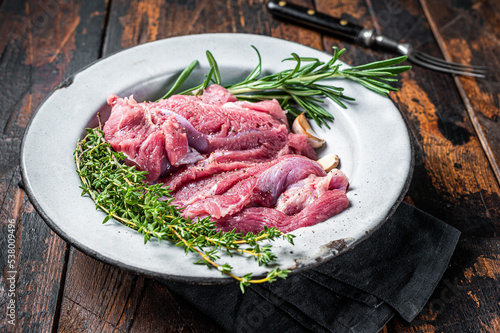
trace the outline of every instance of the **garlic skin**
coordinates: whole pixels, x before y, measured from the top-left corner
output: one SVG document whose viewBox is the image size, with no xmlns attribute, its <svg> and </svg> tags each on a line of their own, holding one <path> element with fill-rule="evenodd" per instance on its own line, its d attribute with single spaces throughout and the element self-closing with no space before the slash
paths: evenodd
<svg viewBox="0 0 500 333">
<path fill-rule="evenodd" d="M 328 172 L 332 170 L 338 166 L 340 161 L 338 156 L 334 154 L 328 154 L 318 160 L 317 159 L 317 163 L 321 165 L 326 172 Z"/>
<path fill-rule="evenodd" d="M 312 148 L 318 148 L 322 146 L 325 142 L 325 140 L 320 139 L 312 129 L 304 113 L 302 113 L 295 119 L 292 125 L 292 132 L 296 134 L 306 134 L 308 143 L 310 144 Z"/>
</svg>

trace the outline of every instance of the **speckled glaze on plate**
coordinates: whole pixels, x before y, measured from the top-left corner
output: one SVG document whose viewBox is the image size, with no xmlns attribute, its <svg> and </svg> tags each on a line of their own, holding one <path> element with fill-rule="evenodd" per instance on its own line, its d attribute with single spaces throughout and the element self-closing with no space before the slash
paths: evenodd
<svg viewBox="0 0 500 333">
<path fill-rule="evenodd" d="M 166 242 L 159 243 L 154 240 L 145 245 L 141 235 L 115 221 L 101 224 L 106 214 L 97 210 L 89 197 L 80 195 L 80 181 L 75 169 L 73 154 L 77 141 L 82 137 L 85 127 L 95 123 L 95 115 L 99 110 L 105 115 L 110 112 L 105 100 L 109 94 L 128 96 L 132 94 L 137 101 L 156 99 L 186 66 L 195 59 L 201 62 L 187 86 L 202 81 L 209 68 L 205 53 L 209 49 L 218 61 L 224 83 L 228 84 L 244 78 L 257 65 L 257 57 L 250 45 L 255 45 L 261 54 L 264 72 L 270 73 L 291 67 L 281 61 L 293 52 L 305 57 L 316 57 L 326 61 L 330 58 L 329 54 L 295 43 L 270 37 L 246 34 L 204 34 L 166 39 L 137 46 L 100 60 L 66 80 L 47 97 L 31 120 L 23 140 L 21 155 L 21 166 L 24 185 L 31 201 L 49 226 L 66 241 L 85 253 L 106 263 L 156 278 L 197 283 L 219 283 L 233 281 L 216 270 L 193 264 L 198 258 L 194 255 L 185 255 L 183 250 Z M 355 83 L 339 80 L 336 85 L 344 87 L 346 95 L 357 98 L 345 110 L 328 101 L 327 108 L 336 118 L 330 130 L 313 126 L 316 132 L 328 142 L 318 155 L 333 153 L 340 155 L 342 169 L 350 179 L 349 199 L 350 207 L 343 212 L 317 225 L 296 230 L 295 247 L 284 241 L 273 242 L 280 267 L 297 271 L 311 268 L 351 248 L 364 239 L 385 222 L 400 203 L 407 189 L 413 170 L 413 154 L 411 141 L 403 118 L 390 99 L 378 95 Z M 255 276 L 263 274 L 270 268 L 257 266 L 252 258 L 233 257 L 229 261 L 238 275 L 254 272 Z"/>
</svg>

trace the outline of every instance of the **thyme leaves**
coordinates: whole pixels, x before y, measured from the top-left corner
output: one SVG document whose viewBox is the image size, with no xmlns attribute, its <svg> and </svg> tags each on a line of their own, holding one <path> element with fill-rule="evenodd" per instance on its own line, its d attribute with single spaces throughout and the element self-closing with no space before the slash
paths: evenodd
<svg viewBox="0 0 500 333">
<path fill-rule="evenodd" d="M 87 130 L 87 136 L 77 143 L 75 154 L 77 171 L 81 179 L 82 195 L 89 195 L 95 203 L 96 207 L 106 213 L 103 224 L 113 219 L 143 234 L 145 244 L 153 238 L 159 241 L 168 241 L 184 249 L 186 254 L 193 253 L 201 258 L 194 263 L 214 268 L 238 281 L 243 293 L 249 284 L 269 282 L 286 277 L 290 271 L 274 267 L 263 278 L 253 278 L 253 272 L 240 276 L 233 273 L 233 267 L 228 263 L 220 263 L 222 254 L 252 257 L 258 265 L 275 266 L 277 258 L 269 244 L 276 239 L 284 239 L 293 244 L 294 235 L 284 234 L 274 228 L 266 228 L 257 234 L 244 234 L 233 232 L 220 232 L 216 230 L 215 223 L 208 218 L 200 219 L 195 222 L 182 216 L 181 210 L 172 203 L 171 191 L 160 184 L 149 185 L 145 182 L 146 172 L 140 171 L 123 163 L 126 155 L 114 151 L 105 140 L 101 127 Z M 345 109 L 344 101 L 350 101 L 355 99 L 344 94 L 343 88 L 331 85 L 328 80 L 337 79 L 346 79 L 354 81 L 379 94 L 386 95 L 392 91 L 397 90 L 387 83 L 396 81 L 395 76 L 410 69 L 410 66 L 397 66 L 407 58 L 399 57 L 350 68 L 342 69 L 338 60 L 345 50 L 333 49 L 333 56 L 329 61 L 323 62 L 315 58 L 301 57 L 294 53 L 284 61 L 296 62 L 294 68 L 262 77 L 262 60 L 258 50 L 253 46 L 258 56 L 258 64 L 242 82 L 224 86 L 240 100 L 258 101 L 276 98 L 292 118 L 302 113 L 301 109 L 320 126 L 327 125 L 334 118 L 322 105 L 325 99 L 330 99 Z M 212 83 L 223 85 L 219 67 L 213 55 L 208 50 L 206 54 L 210 68 L 202 83 L 179 94 L 199 94 Z M 180 74 L 176 81 L 162 99 L 170 97 L 183 85 L 199 63 L 195 60 Z"/>
<path fill-rule="evenodd" d="M 114 151 L 104 138 L 101 128 L 87 129 L 87 136 L 78 142 L 75 152 L 75 160 L 78 174 L 81 180 L 82 195 L 87 195 L 92 198 L 96 206 L 107 214 L 103 221 L 105 223 L 113 219 L 143 234 L 145 244 L 153 238 L 159 241 L 169 241 L 184 249 L 185 253 L 193 253 L 201 258 L 195 263 L 214 268 L 238 281 L 242 292 L 251 284 L 269 282 L 286 277 L 290 271 L 275 267 L 269 270 L 265 277 L 255 279 L 252 272 L 241 276 L 234 275 L 230 263 L 220 263 L 222 254 L 241 255 L 254 258 L 258 265 L 270 266 L 275 264 L 277 257 L 272 251 L 271 241 L 282 238 L 293 244 L 293 235 L 282 233 L 275 228 L 267 228 L 256 234 L 251 233 L 221 232 L 216 230 L 215 223 L 208 218 L 201 219 L 195 222 L 182 216 L 180 208 L 171 204 L 173 199 L 168 188 L 158 184 L 150 185 L 144 182 L 146 173 L 123 163 L 124 154 Z"/>
</svg>

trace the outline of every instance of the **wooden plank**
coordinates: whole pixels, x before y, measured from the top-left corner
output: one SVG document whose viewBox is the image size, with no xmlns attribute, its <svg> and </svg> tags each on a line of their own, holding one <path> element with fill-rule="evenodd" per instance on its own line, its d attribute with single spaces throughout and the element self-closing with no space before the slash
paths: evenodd
<svg viewBox="0 0 500 333">
<path fill-rule="evenodd" d="M 2 249 L 7 238 L 9 220 L 16 220 L 17 324 L 17 331 L 47 331 L 59 329 L 63 331 L 148 331 L 158 328 L 180 331 L 219 331 L 217 327 L 171 295 L 167 288 L 156 282 L 107 266 L 73 250 L 59 324 L 53 324 L 58 312 L 58 296 L 64 274 L 66 245 L 46 227 L 18 187 L 19 173 L 17 166 L 20 139 L 31 114 L 46 94 L 61 80 L 99 56 L 100 34 L 105 17 L 106 2 L 60 1 L 31 2 L 3 0 L 0 4 L 0 74 L 10 80 L 0 80 L 0 122 L 2 131 L 0 165 L 1 221 L 0 232 Z M 463 331 L 470 328 L 498 331 L 498 304 L 492 295 L 498 295 L 498 243 L 496 239 L 498 235 L 498 189 L 479 140 L 460 100 L 460 84 L 457 90 L 448 76 L 439 75 L 417 68 L 405 77 L 400 92 L 393 97 L 407 118 L 417 143 L 416 175 L 407 200 L 460 228 L 464 236 L 445 278 L 419 319 L 426 323 L 408 325 L 394 320 L 386 331 L 447 330 Z M 234 1 L 224 5 L 197 1 L 170 1 L 166 7 L 158 1 L 122 1 L 114 0 L 103 53 L 105 54 L 155 39 L 196 32 L 246 32 L 267 34 L 296 41 L 318 48 L 323 47 L 318 34 L 272 20 L 264 9 L 264 1 L 244 2 Z M 342 2 L 334 6 L 331 2 L 317 1 L 317 7 L 338 14 L 350 12 L 354 19 L 400 38 L 414 38 L 429 52 L 438 55 L 440 51 L 428 26 L 420 19 L 423 15 L 417 1 L 408 1 L 399 6 L 393 2 Z M 353 52 L 348 59 L 361 63 L 367 60 L 385 57 L 383 53 L 351 48 Z M 446 283 L 454 280 L 460 277 L 458 298 L 449 303 L 441 295 L 449 296 L 453 289 Z M 0 288 L 8 291 L 8 274 L 4 271 L 0 281 Z M 323 46 L 327 49 L 336 41 L 325 37 Z M 5 307 L 9 299 L 4 295 L 0 302 Z M 446 304 L 445 308 L 438 309 L 439 301 Z M 7 313 L 1 313 L 0 318 L 5 321 Z M 457 313 L 467 314 L 456 320 Z"/>
<path fill-rule="evenodd" d="M 221 332 L 218 328 L 200 313 L 175 299 L 164 285 L 149 279 L 131 274 L 120 269 L 102 263 L 78 251 L 73 249 L 69 266 L 59 328 L 63 332 L 100 332 L 116 330 L 130 332 L 182 332 L 189 331 L 212 332 Z"/>
<path fill-rule="evenodd" d="M 465 103 L 466 109 L 498 181 L 500 182 L 500 116 L 498 88 L 498 75 L 496 70 L 500 65 L 500 60 L 498 56 L 500 49 L 498 18 L 500 7 L 498 1 L 474 1 L 466 2 L 438 1 L 440 2 L 421 0 L 422 6 L 445 59 L 463 64 L 482 65 L 489 67 L 489 72 L 486 79 L 476 79 L 456 76 L 454 80 Z"/>
<path fill-rule="evenodd" d="M 376 23 L 372 17 L 371 8 L 363 1 L 342 1 L 336 2 L 321 0 L 316 1 L 316 11 L 328 14 L 332 16 L 348 20 L 348 21 L 362 26 L 368 29 L 373 29 Z M 382 59 L 383 55 L 370 49 L 364 48 L 329 35 L 324 33 L 323 40 L 324 47 L 327 51 L 331 52 L 332 47 L 336 47 L 340 49 L 344 48 L 346 50 L 341 59 L 348 64 L 353 66 L 367 63 L 375 60 L 376 59 Z"/>
<path fill-rule="evenodd" d="M 500 212 L 497 208 L 500 202 L 500 189 L 477 136 L 466 112 L 463 101 L 451 75 L 443 74 L 416 66 L 410 72 L 402 74 L 398 86 L 400 91 L 391 94 L 392 99 L 404 115 L 415 143 L 415 169 L 412 183 L 409 190 L 407 199 L 418 207 L 456 227 L 469 237 L 475 236 L 490 237 L 498 236 L 500 228 Z M 374 14 L 372 26 L 382 33 L 395 39 L 413 43 L 416 47 L 438 57 L 440 50 L 427 23 L 422 20 L 423 14 L 418 1 L 386 2 L 377 0 L 370 2 L 370 7 L 363 10 L 358 4 L 348 8 L 353 15 L 359 15 L 359 22 L 370 25 L 365 16 L 367 12 Z M 371 60 L 393 56 L 379 51 L 374 51 Z M 340 15 L 344 8 L 335 9 L 331 14 Z M 322 10 L 319 6 L 329 1 L 318 1 L 318 10 Z M 330 7 L 325 5 L 326 11 Z"/>
<path fill-rule="evenodd" d="M 109 54 L 142 43 L 158 39 L 191 34 L 233 32 L 267 35 L 294 41 L 319 49 L 323 48 L 318 33 L 301 29 L 294 25 L 272 19 L 265 6 L 266 1 L 229 1 L 225 2 L 193 0 L 187 1 L 168 1 L 166 6 L 162 0 L 137 1 L 115 0 L 113 4 L 107 29 L 104 53 Z M 294 1 L 303 5 L 311 4 L 310 1 Z"/>
<path fill-rule="evenodd" d="M 411 72 L 403 74 L 399 85 L 400 91 L 392 94 L 392 98 L 407 120 L 411 134 L 415 141 L 416 157 L 415 173 L 406 200 L 461 230 L 464 238 L 451 262 L 452 268 L 448 270 L 423 312 L 414 322 L 409 324 L 396 317 L 386 328 L 384 332 L 485 331 L 498 331 L 498 299 L 491 295 L 498 295 L 498 275 L 485 279 L 472 277 L 455 290 L 452 301 L 448 298 L 450 291 L 450 283 L 462 278 L 472 269 L 486 261 L 490 267 L 498 267 L 498 238 L 485 238 L 485 243 L 474 243 L 472 237 L 498 237 L 500 227 L 499 223 L 500 191 L 494 173 L 489 165 L 488 158 L 469 118 L 459 89 L 455 84 L 453 77 L 414 66 Z M 317 10 L 353 20 L 396 39 L 410 42 L 435 56 L 440 56 L 440 49 L 434 38 L 432 29 L 422 20 L 423 14 L 418 1 L 395 2 L 391 1 L 370 1 L 367 6 L 357 1 L 334 3 L 317 0 Z M 384 58 L 389 56 L 381 52 L 355 50 L 350 52 L 355 60 L 371 60 Z M 327 45 L 338 45 L 339 41 L 328 37 L 324 39 Z M 476 268 L 481 271 L 486 269 L 484 265 Z M 459 79 L 465 82 L 476 82 L 473 80 Z M 341 43 L 346 49 L 353 46 Z M 464 263 L 464 258 L 468 259 L 469 263 Z M 370 14 L 374 20 L 370 23 Z M 490 98 L 488 106 L 492 106 Z"/>
<path fill-rule="evenodd" d="M 220 332 L 218 326 L 180 299 L 173 297 L 165 286 L 150 279 L 136 276 L 93 259 L 80 252 L 72 250 L 59 325 L 60 331 L 123 331 L 138 332 L 161 331 L 179 331 Z M 230 1 L 226 3 L 197 1 L 171 1 L 167 2 L 154 0 L 140 1 L 116 0 L 112 2 L 103 50 L 103 56 L 140 44 L 162 38 L 204 32 L 239 32 L 264 34 L 294 40 L 318 48 L 322 47 L 320 35 L 314 32 L 302 30 L 295 26 L 272 20 L 270 15 L 265 8 L 265 1 L 248 2 L 244 1 Z"/>
<path fill-rule="evenodd" d="M 11 297 L 8 293 L 3 293 L 0 302 L 3 310 L 11 300 L 15 300 L 15 314 L 14 325 L 7 324 L 7 311 L 1 311 L 0 320 L 7 331 L 39 332 L 50 332 L 57 324 L 59 305 L 59 292 L 62 286 L 61 281 L 64 277 L 67 245 L 47 227 L 28 200 L 24 192 L 17 184 L 20 180 L 19 159 L 19 150 L 23 133 L 31 116 L 44 97 L 61 81 L 73 72 L 95 59 L 90 53 L 82 53 L 74 58 L 75 50 L 83 45 L 91 48 L 95 40 L 99 46 L 99 39 L 86 34 L 85 27 L 99 26 L 98 3 L 83 4 L 53 0 L 35 2 L 31 1 L 3 0 L 0 6 L 0 100 L 0 145 L 2 152 L 0 156 L 0 189 L 1 215 L 0 238 L 1 248 L 6 249 L 8 245 L 9 221 L 15 225 L 15 258 L 12 264 L 15 272 L 15 296 Z M 0 290 L 10 290 L 10 277 L 7 253 L 3 253 L 2 259 L 5 264 L 0 281 Z"/>
<path fill-rule="evenodd" d="M 479 177 L 481 182 L 470 180 L 474 166 L 465 166 L 466 171 L 460 171 L 463 166 L 455 160 L 465 163 L 467 157 L 479 155 L 478 163 L 486 160 L 477 141 L 471 134 L 472 128 L 458 108 L 440 118 L 436 115 L 446 103 L 461 103 L 459 94 L 455 91 L 440 105 L 440 95 L 432 91 L 435 87 L 430 85 L 424 89 L 417 90 L 421 75 L 425 75 L 422 82 L 431 82 L 435 75 L 416 68 L 417 73 L 404 76 L 409 82 L 396 101 L 410 121 L 412 133 L 418 140 L 417 185 L 413 185 L 413 194 L 408 196 L 408 200 L 435 211 L 455 224 L 478 235 L 490 235 L 496 231 L 489 229 L 490 222 L 499 216 L 493 207 L 499 200 L 493 195 L 485 196 L 490 206 L 482 209 L 479 200 L 473 201 L 461 208 L 461 191 L 454 188 L 466 181 L 466 194 L 477 188 L 481 189 L 491 177 L 491 172 Z M 205 319 L 195 319 L 192 312 L 183 312 L 183 317 L 166 315 L 163 322 L 156 324 L 156 319 L 164 315 L 155 302 L 172 306 L 171 311 L 187 311 L 185 306 L 174 307 L 176 301 L 165 288 L 148 279 L 136 278 L 134 288 L 128 273 L 114 269 L 74 251 L 68 273 L 68 287 L 65 292 L 60 328 L 64 331 L 74 329 L 88 330 L 99 329 L 106 331 L 125 330 L 141 331 L 156 327 L 178 330 L 218 330 L 215 326 Z M 161 38 L 200 32 L 247 32 L 267 34 L 292 40 L 321 49 L 324 45 L 327 50 L 336 41 L 326 37 L 323 44 L 317 33 L 273 20 L 264 12 L 264 1 L 244 3 L 237 1 L 230 2 L 223 9 L 228 16 L 220 15 L 221 8 L 218 4 L 198 1 L 171 1 L 164 5 L 157 1 L 130 1 L 114 0 L 110 14 L 103 54 L 109 54 L 142 43 Z M 415 29 L 431 43 L 430 49 L 435 53 L 438 49 L 428 27 L 419 20 L 419 16 L 406 13 L 400 21 L 391 23 L 389 19 L 372 21 L 371 14 L 375 13 L 373 5 L 368 7 L 361 2 L 342 2 L 343 6 L 337 7 L 326 1 L 317 1 L 317 9 L 325 8 L 333 13 L 351 12 L 354 18 L 367 25 L 386 29 L 387 25 L 394 24 L 388 29 L 399 30 L 408 18 L 414 26 L 404 26 L 403 33 L 410 33 Z M 349 47 L 351 51 L 348 58 L 360 63 L 387 56 L 383 53 Z M 459 208 L 458 212 L 442 211 L 440 202 L 426 204 L 426 186 L 433 192 L 432 199 L 436 198 L 455 208 Z M 458 170 L 452 175 L 440 165 L 449 152 L 453 155 L 452 166 Z M 461 214 L 471 209 L 469 216 L 476 221 L 484 215 L 484 223 L 477 226 L 466 225 Z M 447 76 L 440 76 L 436 87 L 442 91 L 451 82 Z M 415 94 L 420 96 L 422 92 L 431 96 L 422 102 L 413 99 Z M 455 144 L 465 141 L 474 142 L 462 149 L 455 148 Z M 453 122 L 439 125 L 449 115 Z M 436 140 L 443 149 L 434 152 Z M 141 295 L 161 295 L 155 298 L 142 296 L 142 301 L 138 301 Z M 433 107 L 427 114 L 424 107 Z M 493 188 L 491 192 L 498 193 L 498 188 Z M 136 309 L 135 315 L 131 315 L 131 309 Z M 413 114 L 415 105 L 420 108 Z M 428 168 L 431 178 L 426 177 Z M 69 285 L 73 280 L 79 283 Z M 437 103 L 437 110 L 433 103 Z"/>
<path fill-rule="evenodd" d="M 15 330 L 9 331 L 50 331 L 57 319 L 59 292 L 61 285 L 60 281 L 64 274 L 67 245 L 48 228 L 33 208 L 21 189 L 18 188 L 14 197 L 15 205 L 21 204 L 18 211 L 10 210 L 14 215 L 9 218 L 16 220 L 16 251 L 17 257 L 15 269 L 17 273 L 15 293 L 16 297 L 16 312 L 17 316 Z M 6 325 L 8 329 L 12 329 L 12 325 Z"/>
</svg>

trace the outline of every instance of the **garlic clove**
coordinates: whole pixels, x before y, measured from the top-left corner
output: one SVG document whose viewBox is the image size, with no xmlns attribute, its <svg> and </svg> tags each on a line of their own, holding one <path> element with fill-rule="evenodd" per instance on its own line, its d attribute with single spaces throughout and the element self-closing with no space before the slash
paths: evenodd
<svg viewBox="0 0 500 333">
<path fill-rule="evenodd" d="M 318 160 L 317 159 L 317 163 L 321 165 L 326 172 L 330 171 L 338 166 L 340 161 L 338 156 L 334 154 L 328 154 Z"/>
<path fill-rule="evenodd" d="M 312 129 L 304 113 L 302 113 L 295 119 L 292 125 L 292 132 L 298 134 L 305 134 L 307 138 L 308 143 L 314 148 L 319 148 L 324 144 L 325 140 L 318 138 L 316 134 Z"/>
</svg>

